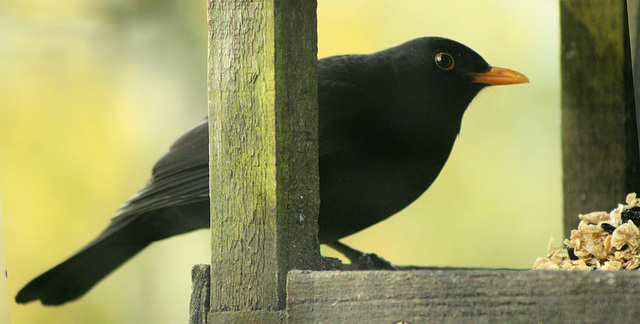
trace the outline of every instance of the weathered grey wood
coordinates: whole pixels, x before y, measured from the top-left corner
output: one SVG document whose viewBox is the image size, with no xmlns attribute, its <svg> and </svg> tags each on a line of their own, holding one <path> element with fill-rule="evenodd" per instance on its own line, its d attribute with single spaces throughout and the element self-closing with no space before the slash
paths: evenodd
<svg viewBox="0 0 640 324">
<path fill-rule="evenodd" d="M 192 324 L 218 323 L 249 323 L 253 324 L 258 323 L 285 323 L 286 319 L 286 310 L 276 311 L 236 311 L 210 312 L 210 264 L 200 264 L 194 266 L 192 270 L 192 293 L 191 297 L 189 323 Z"/>
<path fill-rule="evenodd" d="M 209 313 L 210 305 L 210 298 L 209 300 L 210 292 L 210 265 L 206 264 L 198 264 L 193 267 L 191 276 L 192 280 L 192 290 L 190 302 L 189 323 L 192 324 L 203 324 L 207 323 L 207 317 Z"/>
<path fill-rule="evenodd" d="M 414 270 L 406 271 L 292 271 L 288 277 L 287 299 L 290 323 L 413 323 L 438 323 L 442 322 L 473 323 L 491 322 L 502 323 L 634 323 L 640 319 L 640 272 L 614 272 L 594 271 L 590 272 L 491 270 Z"/>
<path fill-rule="evenodd" d="M 562 50 L 562 131 L 564 186 L 564 223 L 566 236 L 577 226 L 579 213 L 613 209 L 618 202 L 623 202 L 627 193 L 640 190 L 639 157 L 636 117 L 635 113 L 627 20 L 626 2 L 622 0 L 560 0 Z"/>
<path fill-rule="evenodd" d="M 225 324 L 229 323 L 238 324 L 269 324 L 286 323 L 286 313 L 284 310 L 278 311 L 266 311 L 258 310 L 249 312 L 245 311 L 217 312 L 210 312 L 210 315 L 208 319 L 208 323 L 216 323 Z"/>
<path fill-rule="evenodd" d="M 636 79 L 636 61 L 638 57 L 637 54 L 637 42 L 640 35 L 638 32 L 638 19 L 640 18 L 638 14 L 640 7 L 640 0 L 627 0 L 627 5 L 628 21 L 629 29 L 630 47 L 633 65 L 634 75 L 634 84 Z M 635 97 L 638 97 L 637 92 Z"/>
<path fill-rule="evenodd" d="M 209 322 L 271 321 L 284 318 L 286 274 L 291 268 L 310 269 L 319 268 L 322 263 L 317 240 L 317 216 L 319 203 L 317 167 L 316 4 L 315 0 L 276 0 L 250 1 L 208 0 L 209 42 L 209 108 L 211 231 L 212 258 L 210 292 L 211 305 Z"/>
</svg>

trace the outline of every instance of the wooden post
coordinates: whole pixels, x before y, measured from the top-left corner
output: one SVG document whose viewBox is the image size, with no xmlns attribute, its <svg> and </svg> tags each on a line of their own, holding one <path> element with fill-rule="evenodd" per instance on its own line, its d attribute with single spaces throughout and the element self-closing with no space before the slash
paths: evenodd
<svg viewBox="0 0 640 324">
<path fill-rule="evenodd" d="M 638 24 L 640 17 L 640 0 L 628 0 L 627 2 L 630 37 L 630 46 L 633 65 L 634 93 L 635 97 L 636 117 L 636 122 L 640 121 L 640 55 L 638 55 L 640 40 L 640 24 Z M 640 143 L 640 127 L 638 127 L 638 138 Z"/>
<path fill-rule="evenodd" d="M 562 130 L 564 186 L 564 228 L 567 236 L 579 221 L 577 214 L 616 207 L 616 202 L 623 202 L 627 193 L 640 190 L 639 156 L 636 117 L 635 113 L 626 5 L 624 0 L 607 1 L 593 0 L 560 0 L 562 48 Z"/>
<path fill-rule="evenodd" d="M 319 205 L 317 141 L 317 100 L 316 65 L 317 59 L 316 0 L 274 0 L 252 1 L 208 0 L 209 42 L 209 111 L 211 230 L 210 311 L 195 304 L 206 302 L 204 297 L 193 298 L 207 289 L 194 280 L 191 323 L 202 323 L 202 318 L 194 318 L 194 309 L 198 314 L 209 313 L 208 323 L 253 322 L 280 322 L 284 320 L 286 277 L 290 269 L 318 269 L 322 263 L 317 238 L 317 217 Z M 207 270 L 196 266 L 193 277 L 203 277 Z"/>
</svg>

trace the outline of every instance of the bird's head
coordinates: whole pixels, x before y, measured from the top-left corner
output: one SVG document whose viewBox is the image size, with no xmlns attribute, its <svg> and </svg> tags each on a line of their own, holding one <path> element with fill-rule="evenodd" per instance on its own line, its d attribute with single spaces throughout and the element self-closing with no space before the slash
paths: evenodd
<svg viewBox="0 0 640 324">
<path fill-rule="evenodd" d="M 459 130 L 462 115 L 473 98 L 486 86 L 528 83 L 528 78 L 519 72 L 489 65 L 479 54 L 461 43 L 441 37 L 425 37 L 412 40 L 398 46 L 376 53 L 386 61 L 392 69 L 393 81 L 387 88 L 392 89 L 392 93 L 387 93 L 392 104 L 386 106 L 391 109 L 385 113 L 406 131 L 411 131 L 412 126 L 417 127 L 413 130 L 424 130 L 427 126 L 436 129 L 447 126 L 450 133 Z"/>
<path fill-rule="evenodd" d="M 434 97 L 440 93 L 444 95 L 455 96 L 472 99 L 482 88 L 494 85 L 503 85 L 525 83 L 529 82 L 528 78 L 520 73 L 509 69 L 491 66 L 476 52 L 463 44 L 449 39 L 438 37 L 425 37 L 412 40 L 384 52 L 391 58 L 396 77 L 401 87 L 405 87 L 410 84 L 409 88 L 416 87 L 426 88 L 423 93 L 430 92 Z M 452 100 L 443 95 L 443 99 Z"/>
<path fill-rule="evenodd" d="M 480 55 L 465 45 L 449 39 L 437 37 L 425 37 L 408 42 L 402 45 L 415 46 L 414 51 L 422 52 L 415 59 L 424 61 L 427 75 L 431 75 L 434 79 L 442 82 L 451 84 L 458 83 L 458 86 L 465 84 L 475 84 L 480 87 L 484 87 L 494 85 L 503 85 L 525 83 L 529 82 L 528 78 L 521 73 L 508 69 L 490 66 Z"/>
</svg>

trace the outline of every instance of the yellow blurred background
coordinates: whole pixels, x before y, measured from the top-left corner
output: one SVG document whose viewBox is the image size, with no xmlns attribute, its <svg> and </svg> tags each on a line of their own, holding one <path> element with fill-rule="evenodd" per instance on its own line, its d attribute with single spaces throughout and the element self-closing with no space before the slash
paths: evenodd
<svg viewBox="0 0 640 324">
<path fill-rule="evenodd" d="M 164 153 L 172 141 L 206 115 L 206 14 L 204 1 L 144 0 L 7 0 L 0 4 L 0 183 L 10 298 L 28 281 L 63 260 L 96 236 L 106 225 L 118 207 L 147 182 L 152 164 Z M 532 84 L 489 88 L 478 96 L 466 113 L 459 139 L 441 176 L 424 196 L 398 215 L 342 241 L 357 248 L 376 253 L 397 264 L 482 267 L 530 268 L 536 257 L 545 255 L 549 236 L 561 241 L 561 177 L 559 84 L 559 21 L 557 0 L 460 0 L 454 1 L 320 0 L 318 7 L 319 58 L 336 54 L 375 52 L 416 37 L 434 35 L 456 39 L 477 51 L 491 64 L 517 70 L 528 76 Z M 207 230 L 157 242 L 108 277 L 80 300 L 61 307 L 44 307 L 37 303 L 17 305 L 1 292 L 0 305 L 10 304 L 12 323 L 187 323 L 191 265 L 209 262 Z M 0 323 L 8 322 L 7 307 L 0 307 Z"/>
</svg>

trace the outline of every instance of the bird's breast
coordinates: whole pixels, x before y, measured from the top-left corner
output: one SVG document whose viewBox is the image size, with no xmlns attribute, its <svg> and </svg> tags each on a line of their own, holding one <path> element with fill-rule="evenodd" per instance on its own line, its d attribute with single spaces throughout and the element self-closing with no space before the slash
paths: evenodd
<svg viewBox="0 0 640 324">
<path fill-rule="evenodd" d="M 385 219 L 406 207 L 426 191 L 436 178 L 446 161 L 453 145 L 453 141 L 441 143 L 438 149 L 428 145 L 412 150 L 393 149 L 383 145 L 373 148 L 346 149 L 341 152 L 336 152 L 320 158 L 320 194 L 321 198 L 320 215 L 320 241 L 335 240 L 358 231 Z"/>
</svg>

